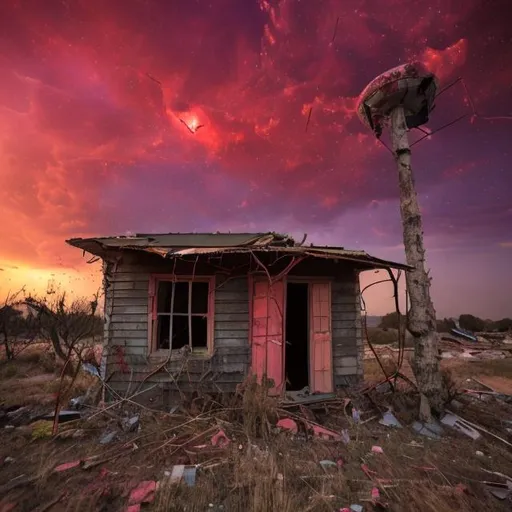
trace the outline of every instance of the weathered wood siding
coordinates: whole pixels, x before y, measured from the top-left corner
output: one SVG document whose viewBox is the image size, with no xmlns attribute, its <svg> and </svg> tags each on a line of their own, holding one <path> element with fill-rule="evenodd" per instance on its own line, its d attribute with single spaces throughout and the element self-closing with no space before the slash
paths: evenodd
<svg viewBox="0 0 512 512">
<path fill-rule="evenodd" d="M 133 393 L 145 378 L 144 387 L 148 388 L 155 385 L 161 395 L 163 390 L 177 388 L 183 391 L 190 391 L 200 387 L 207 391 L 232 391 L 244 378 L 250 366 L 249 333 L 249 302 L 247 277 L 225 279 L 221 276 L 217 276 L 215 285 L 214 340 L 214 352 L 212 357 L 193 355 L 172 359 L 162 371 L 149 375 L 163 363 L 162 359 L 156 359 L 149 354 L 148 345 L 148 295 L 150 274 L 173 270 L 136 265 L 119 264 L 116 271 L 112 271 L 105 297 L 105 338 L 107 342 L 106 375 L 110 377 L 109 384 L 115 390 L 124 393 L 132 381 L 131 389 Z M 158 393 L 154 393 L 154 400 L 159 400 Z"/>
<path fill-rule="evenodd" d="M 213 270 L 183 261 L 177 267 L 168 260 L 158 257 L 125 256 L 117 265 L 110 263 L 104 267 L 109 277 L 105 281 L 105 326 L 106 354 L 104 370 L 112 389 L 124 395 L 128 389 L 131 395 L 140 389 L 150 390 L 143 395 L 143 401 L 151 400 L 154 405 L 165 405 L 166 393 L 178 388 L 182 391 L 192 391 L 199 388 L 205 391 L 234 391 L 237 385 L 242 382 L 250 369 L 251 355 L 249 340 L 249 299 L 247 275 L 226 278 L 217 274 L 215 286 L 214 339 L 214 352 L 212 357 L 192 355 L 181 358 L 173 358 L 160 371 L 156 372 L 165 360 L 155 358 L 148 353 L 148 298 L 150 273 L 167 273 L 209 275 Z M 362 378 L 362 337 L 360 316 L 359 283 L 357 272 L 349 266 L 336 265 L 328 261 L 312 261 L 310 265 L 301 264 L 294 268 L 290 275 L 319 276 L 329 276 L 332 280 L 332 316 L 334 381 L 336 388 L 350 385 Z"/>
<path fill-rule="evenodd" d="M 338 277 L 332 282 L 332 315 L 334 382 L 336 388 L 352 385 L 362 379 L 363 373 L 363 346 L 361 320 L 359 280 L 357 273 L 354 271 Z"/>
</svg>

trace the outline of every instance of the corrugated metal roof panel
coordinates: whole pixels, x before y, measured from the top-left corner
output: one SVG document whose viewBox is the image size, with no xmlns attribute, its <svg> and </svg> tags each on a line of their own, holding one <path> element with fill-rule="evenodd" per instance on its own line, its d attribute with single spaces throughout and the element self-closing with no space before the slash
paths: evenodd
<svg viewBox="0 0 512 512">
<path fill-rule="evenodd" d="M 138 235 L 134 237 L 116 237 L 67 240 L 67 243 L 95 255 L 102 257 L 110 250 L 120 249 L 129 250 L 134 250 L 157 254 L 163 257 L 184 257 L 192 255 L 262 252 L 277 252 L 289 254 L 348 261 L 361 266 L 371 268 L 384 268 L 388 267 L 407 270 L 412 268 L 404 264 L 385 260 L 371 256 L 363 251 L 348 250 L 340 247 L 305 246 L 291 245 L 294 241 L 289 236 L 272 233 L 248 234 L 237 233 L 179 234 L 159 235 Z"/>
<path fill-rule="evenodd" d="M 80 238 L 68 240 L 68 244 L 78 247 L 82 247 L 89 242 L 97 242 L 106 247 L 116 248 L 137 247 L 176 247 L 180 248 L 195 247 L 233 247 L 251 245 L 286 244 L 293 245 L 295 241 L 287 235 L 276 233 L 268 232 L 266 233 L 179 233 L 157 234 L 137 234 L 133 236 L 105 237 L 82 239 Z"/>
</svg>

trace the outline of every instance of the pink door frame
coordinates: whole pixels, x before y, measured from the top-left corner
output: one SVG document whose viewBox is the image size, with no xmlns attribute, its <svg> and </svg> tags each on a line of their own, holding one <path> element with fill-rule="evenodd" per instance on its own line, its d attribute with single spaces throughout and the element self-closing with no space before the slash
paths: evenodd
<svg viewBox="0 0 512 512">
<path fill-rule="evenodd" d="M 332 328 L 331 289 L 331 283 L 329 282 L 315 280 L 309 283 L 310 297 L 310 338 L 309 342 L 310 352 L 309 360 L 310 366 L 310 391 L 315 392 L 329 393 L 333 391 Z"/>
<path fill-rule="evenodd" d="M 257 277 L 249 276 L 249 322 L 250 342 L 252 354 L 252 367 L 251 372 L 256 375 L 260 382 L 264 373 L 276 383 L 273 393 L 281 393 L 285 388 L 285 336 L 286 314 L 286 286 L 288 282 L 294 282 L 308 284 L 309 290 L 309 330 L 308 337 L 309 381 L 311 391 L 328 392 L 333 392 L 332 325 L 331 294 L 331 278 L 301 277 L 285 278 L 273 284 L 275 294 L 266 297 L 265 306 L 263 296 L 255 297 L 256 283 L 268 283 L 268 276 Z M 260 317 L 255 316 L 257 306 Z M 319 300 L 315 300 L 315 291 Z M 324 292 L 316 292 L 322 288 Z"/>
<path fill-rule="evenodd" d="M 285 287 L 283 279 L 270 285 L 267 277 L 259 278 L 250 276 L 249 281 L 250 311 L 250 340 L 252 355 L 252 367 L 251 372 L 256 375 L 258 382 L 262 380 L 264 376 L 274 381 L 274 387 L 268 391 L 272 394 L 279 394 L 284 388 L 284 296 Z"/>
</svg>

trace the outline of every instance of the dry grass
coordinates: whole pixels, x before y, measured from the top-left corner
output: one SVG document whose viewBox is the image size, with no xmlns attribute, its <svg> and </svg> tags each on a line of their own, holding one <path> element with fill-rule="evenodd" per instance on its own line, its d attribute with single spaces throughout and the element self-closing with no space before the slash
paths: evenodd
<svg viewBox="0 0 512 512">
<path fill-rule="evenodd" d="M 0 465 L 0 482 L 7 482 L 21 474 L 35 476 L 34 482 L 0 495 L 0 511 L 3 500 L 18 503 L 19 510 L 32 510 L 35 506 L 61 500 L 54 510 L 125 510 L 129 490 L 142 480 L 161 481 L 154 503 L 143 509 L 158 511 L 173 511 L 316 512 L 331 512 L 358 502 L 369 509 L 371 487 L 379 485 L 382 498 L 392 511 L 445 512 L 453 510 L 468 512 L 475 510 L 498 511 L 510 510 L 510 505 L 491 496 L 479 481 L 496 479 L 481 470 L 486 469 L 512 475 L 512 451 L 487 435 L 476 441 L 447 430 L 441 441 L 432 441 L 417 435 L 408 427 L 417 414 L 417 397 L 412 393 L 356 395 L 351 397 L 366 419 L 390 405 L 405 428 L 397 430 L 382 426 L 375 420 L 356 425 L 343 411 L 343 397 L 329 406 L 311 410 L 315 421 L 337 431 L 346 428 L 350 437 L 349 445 L 275 432 L 275 423 L 284 413 L 275 399 L 269 398 L 263 387 L 248 378 L 235 397 L 223 401 L 220 397 L 196 397 L 183 410 L 171 415 L 127 405 L 125 412 L 141 414 L 141 432 L 123 433 L 119 428 L 120 409 L 113 409 L 94 418 L 62 425 L 58 438 L 47 438 L 44 426 L 0 430 L 0 463 L 6 455 L 15 458 L 14 463 Z M 481 404 L 462 396 L 464 416 L 494 432 L 499 431 L 503 418 L 510 417 L 512 407 L 492 401 Z M 28 359 L 18 364 L 17 374 L 0 382 L 0 393 L 20 385 L 30 403 L 33 398 L 35 356 L 29 355 Z M 446 378 L 451 388 L 476 368 L 488 375 L 510 371 L 509 361 L 489 361 L 454 367 L 451 359 Z M 170 485 L 162 476 L 176 464 L 198 464 L 196 485 L 191 489 L 183 485 Z M 103 462 L 88 470 L 78 468 L 56 474 L 52 471 L 57 464 L 96 455 Z M 232 441 L 226 449 L 209 449 L 211 435 L 221 427 Z M 101 446 L 97 440 L 108 429 L 119 429 L 120 441 Z M 376 362 L 365 361 L 368 377 L 380 380 L 382 376 Z M 80 375 L 74 391 L 83 391 L 95 380 L 89 375 Z M 323 469 L 318 462 L 343 460 L 343 467 Z M 53 391 L 53 379 L 36 386 L 46 393 Z M 370 478 L 360 469 L 363 463 L 376 473 Z M 372 454 L 372 445 L 382 446 L 383 454 Z M 196 445 L 206 445 L 194 455 L 188 450 Z M 375 478 L 390 480 L 389 485 L 375 483 Z M 388 360 L 384 362 L 391 371 L 393 362 Z M 31 384 L 24 386 L 21 374 Z M 81 438 L 71 436 L 79 430 Z M 459 485 L 467 486 L 467 493 Z"/>
</svg>

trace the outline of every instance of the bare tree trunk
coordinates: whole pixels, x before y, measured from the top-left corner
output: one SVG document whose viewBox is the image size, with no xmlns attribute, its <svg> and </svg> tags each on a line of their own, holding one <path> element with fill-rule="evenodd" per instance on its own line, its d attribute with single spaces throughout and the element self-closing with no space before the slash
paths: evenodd
<svg viewBox="0 0 512 512">
<path fill-rule="evenodd" d="M 444 397 L 442 380 L 440 370 L 440 360 L 437 347 L 438 341 L 435 310 L 430 295 L 430 278 L 425 269 L 425 250 L 423 244 L 422 220 L 414 184 L 411 166 L 411 155 L 404 112 L 401 106 L 391 113 L 391 128 L 393 149 L 399 172 L 400 206 L 403 228 L 403 238 L 407 263 L 415 269 L 406 273 L 406 279 L 410 300 L 410 309 L 408 317 L 408 328 L 414 338 L 414 356 L 413 369 L 421 395 L 420 420 L 430 421 L 432 409 L 438 411 L 442 409 Z"/>
</svg>

